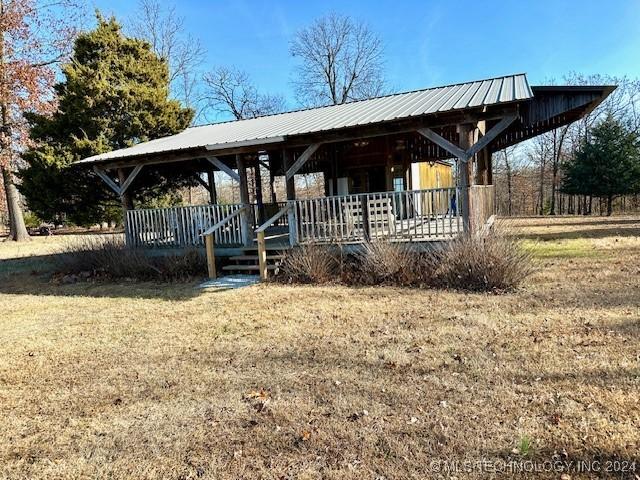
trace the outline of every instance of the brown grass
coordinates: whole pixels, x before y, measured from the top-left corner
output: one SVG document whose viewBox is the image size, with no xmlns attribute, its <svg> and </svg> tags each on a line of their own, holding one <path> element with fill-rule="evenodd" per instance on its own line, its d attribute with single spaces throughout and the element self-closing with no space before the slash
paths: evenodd
<svg viewBox="0 0 640 480">
<path fill-rule="evenodd" d="M 528 245 L 542 266 L 521 290 L 503 296 L 372 287 L 262 285 L 220 293 L 196 291 L 192 284 L 178 285 L 135 283 L 52 285 L 46 276 L 17 271 L 0 278 L 0 478 L 431 478 L 435 461 L 580 460 L 640 460 L 640 375 L 638 349 L 640 330 L 640 239 L 630 234 L 635 224 L 618 223 L 587 230 L 620 231 L 614 235 L 552 239 Z M 458 478 L 484 478 L 488 476 L 477 468 L 456 473 Z M 578 225 L 562 227 L 569 220 L 551 219 L 559 231 L 580 232 Z M 543 227 L 522 221 L 521 232 Z M 0 244 L 0 258 L 11 257 Z M 559 473 L 544 473 L 541 477 L 560 478 Z M 0 259 L 0 270 L 12 262 Z M 615 478 L 635 478 L 628 472 Z"/>
</svg>

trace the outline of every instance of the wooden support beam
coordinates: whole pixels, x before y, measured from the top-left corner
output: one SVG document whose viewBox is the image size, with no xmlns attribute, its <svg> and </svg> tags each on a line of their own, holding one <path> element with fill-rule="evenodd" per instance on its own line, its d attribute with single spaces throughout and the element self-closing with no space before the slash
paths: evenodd
<svg viewBox="0 0 640 480">
<path fill-rule="evenodd" d="M 259 269 L 260 277 L 262 281 L 266 281 L 268 279 L 267 258 L 266 249 L 265 230 L 257 231 L 257 243 L 258 251 Z"/>
<path fill-rule="evenodd" d="M 309 145 L 293 164 L 286 172 L 286 179 L 288 180 L 294 176 L 296 172 L 300 170 L 300 169 L 318 149 L 323 143 L 315 143 L 310 145 Z"/>
<path fill-rule="evenodd" d="M 94 166 L 93 170 L 118 196 L 123 197 L 134 180 L 143 167 L 143 165 L 137 165 L 127 177 L 123 169 L 118 169 L 118 175 L 119 179 L 117 184 L 103 169 L 96 166 Z"/>
<path fill-rule="evenodd" d="M 208 275 L 209 279 L 215 279 L 217 275 L 216 272 L 215 251 L 214 246 L 214 233 L 205 236 L 205 241 L 207 261 Z"/>
<path fill-rule="evenodd" d="M 260 171 L 261 164 L 257 162 L 254 167 L 255 191 L 255 198 L 258 210 L 258 215 L 257 223 L 260 224 L 264 221 L 265 217 L 265 210 L 263 198 L 261 169 Z"/>
<path fill-rule="evenodd" d="M 459 147 L 435 132 L 429 128 L 422 128 L 417 130 L 417 132 L 445 150 L 452 154 L 466 164 L 470 157 L 464 148 Z"/>
<path fill-rule="evenodd" d="M 297 244 L 297 223 L 296 219 L 295 208 L 289 208 L 288 213 L 289 237 L 290 245 L 293 246 Z M 296 197 L 294 176 L 290 177 L 292 178 L 286 177 L 286 191 L 287 199 L 290 204 L 294 204 Z M 284 149 L 282 153 L 283 163 L 283 167 L 286 171 L 288 169 L 290 160 L 289 151 Z"/>
<path fill-rule="evenodd" d="M 202 179 L 200 175 L 200 173 L 195 173 L 194 177 L 199 184 L 206 189 L 209 190 L 209 183 Z"/>
<path fill-rule="evenodd" d="M 485 148 L 518 117 L 515 115 L 509 115 L 504 117 L 483 136 L 476 143 L 469 143 L 467 138 L 465 141 L 466 148 L 456 145 L 435 132 L 429 128 L 422 128 L 417 130 L 417 132 L 456 157 L 465 163 L 471 159 L 481 150 Z"/>
<path fill-rule="evenodd" d="M 105 171 L 98 167 L 94 166 L 93 170 L 119 197 L 121 194 L 119 185 L 112 179 L 109 176 Z"/>
<path fill-rule="evenodd" d="M 210 204 L 217 204 L 217 193 L 215 181 L 215 173 L 210 167 L 207 171 L 208 188 L 210 199 Z"/>
<path fill-rule="evenodd" d="M 518 116 L 512 115 L 503 118 L 480 138 L 480 139 L 465 152 L 471 157 L 487 146 L 492 141 L 510 125 L 514 122 L 517 117 Z"/>
<path fill-rule="evenodd" d="M 470 219 L 469 198 L 470 182 L 470 177 L 472 162 L 464 161 L 460 161 L 458 165 L 460 194 L 459 195 L 460 204 L 459 206 L 463 222 L 463 227 L 465 234 L 470 234 Z M 461 148 L 466 152 L 470 146 L 472 142 L 473 129 L 471 124 L 463 124 L 458 126 L 459 138 Z"/>
<path fill-rule="evenodd" d="M 251 227 L 249 207 L 250 207 L 249 193 L 248 188 L 247 170 L 243 154 L 236 154 L 236 163 L 239 175 L 240 189 L 240 202 L 244 207 L 240 215 L 240 219 L 244 246 L 251 246 L 253 239 L 253 231 Z"/>
<path fill-rule="evenodd" d="M 240 177 L 239 173 L 237 173 L 223 162 L 218 159 L 217 157 L 213 156 L 208 156 L 207 159 L 209 162 L 220 170 L 228 174 L 231 178 L 240 183 Z M 236 159 L 237 159 L 239 155 L 236 155 Z"/>
<path fill-rule="evenodd" d="M 120 190 L 120 195 L 123 195 L 127 190 L 136 177 L 143 167 L 143 165 L 136 165 L 133 170 L 124 181 L 121 185 Z"/>
</svg>

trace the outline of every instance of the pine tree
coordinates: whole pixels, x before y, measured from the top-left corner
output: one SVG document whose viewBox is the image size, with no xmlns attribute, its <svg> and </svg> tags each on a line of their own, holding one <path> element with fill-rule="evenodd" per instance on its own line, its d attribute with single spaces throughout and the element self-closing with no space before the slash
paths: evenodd
<svg viewBox="0 0 640 480">
<path fill-rule="evenodd" d="M 611 216 L 613 199 L 621 195 L 640 193 L 640 139 L 635 132 L 613 117 L 609 115 L 591 130 L 588 141 L 583 141 L 567 165 L 562 191 L 566 193 L 592 196 L 607 199 L 607 214 Z"/>
<path fill-rule="evenodd" d="M 178 101 L 169 99 L 169 75 L 167 62 L 154 54 L 148 42 L 124 36 L 115 18 L 105 19 L 97 14 L 97 28 L 77 37 L 71 61 L 63 66 L 64 81 L 55 86 L 58 99 L 58 110 L 51 116 L 30 114 L 31 136 L 37 146 L 24 155 L 29 167 L 21 173 L 23 193 L 30 209 L 44 219 L 52 219 L 64 213 L 74 223 L 85 225 L 111 219 L 118 214 L 118 198 L 85 166 L 73 165 L 74 160 L 134 145 L 139 142 L 174 134 L 186 128 L 193 118 L 193 111 L 182 107 Z M 146 167 L 135 180 L 133 189 L 136 201 L 146 202 L 190 181 L 187 174 L 172 167 Z"/>
</svg>

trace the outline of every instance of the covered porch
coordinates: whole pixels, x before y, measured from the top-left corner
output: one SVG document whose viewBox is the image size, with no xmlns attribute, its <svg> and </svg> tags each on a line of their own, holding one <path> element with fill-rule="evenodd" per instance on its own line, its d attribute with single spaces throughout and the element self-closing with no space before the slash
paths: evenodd
<svg viewBox="0 0 640 480">
<path fill-rule="evenodd" d="M 123 199 L 123 206 L 132 204 L 127 199 L 138 175 L 161 164 L 178 163 L 209 191 L 209 204 L 157 209 L 125 210 L 126 244 L 136 247 L 178 247 L 207 246 L 211 277 L 215 275 L 215 255 L 256 256 L 256 268 L 265 279 L 269 269 L 269 251 L 305 243 L 351 244 L 380 239 L 405 242 L 425 242 L 445 240 L 480 230 L 494 212 L 494 199 L 492 153 L 573 121 L 590 112 L 611 92 L 611 87 L 530 87 L 522 74 L 387 96 L 351 103 L 192 128 L 176 135 L 83 160 Z M 224 204 L 218 202 L 214 171 L 222 172 L 238 185 L 240 201 Z M 317 174 L 324 191 L 303 199 L 296 190 L 296 175 Z M 279 199 L 273 182 L 280 177 L 286 186 Z M 264 192 L 262 177 L 267 174 L 269 191 Z"/>
</svg>

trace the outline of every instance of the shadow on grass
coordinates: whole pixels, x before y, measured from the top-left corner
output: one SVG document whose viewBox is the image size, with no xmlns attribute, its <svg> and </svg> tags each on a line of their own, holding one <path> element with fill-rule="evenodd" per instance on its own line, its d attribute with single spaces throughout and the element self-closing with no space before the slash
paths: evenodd
<svg viewBox="0 0 640 480">
<path fill-rule="evenodd" d="M 548 241 L 574 239 L 586 239 L 614 237 L 635 237 L 640 236 L 640 227 L 623 227 L 619 228 L 588 228 L 559 232 L 556 231 L 547 233 L 535 233 L 517 234 L 517 238 L 544 241 Z M 589 224 L 585 224 L 586 228 Z"/>
<path fill-rule="evenodd" d="M 205 279 L 199 279 L 171 282 L 162 282 L 119 280 L 96 280 L 82 281 L 72 284 L 57 284 L 51 280 L 56 269 L 57 259 L 61 254 L 43 255 L 0 260 L 0 294 L 44 295 L 49 296 L 76 296 L 100 298 L 145 298 L 172 301 L 188 300 L 199 295 L 201 291 L 194 288 Z"/>
<path fill-rule="evenodd" d="M 544 217 L 551 219 L 551 222 L 544 224 L 530 224 L 533 226 L 543 226 L 550 225 L 548 226 L 576 227 L 583 226 L 604 225 L 602 226 L 611 225 L 633 225 L 640 226 L 640 217 L 636 218 L 622 218 L 610 217 L 604 220 L 602 217 L 586 218 L 584 220 L 578 219 L 574 221 L 564 221 L 563 217 Z M 553 222 L 554 219 L 558 219 L 558 222 Z"/>
</svg>

